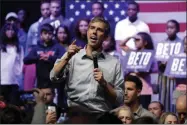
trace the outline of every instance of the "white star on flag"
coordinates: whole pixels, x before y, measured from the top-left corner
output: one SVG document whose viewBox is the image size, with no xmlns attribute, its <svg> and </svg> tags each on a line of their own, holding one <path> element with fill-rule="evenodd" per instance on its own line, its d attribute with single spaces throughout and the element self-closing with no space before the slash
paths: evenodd
<svg viewBox="0 0 187 125">
<path fill-rule="evenodd" d="M 86 15 L 88 16 L 92 13 L 89 11 L 90 10 L 86 11 Z"/>
<path fill-rule="evenodd" d="M 115 22 L 118 22 L 119 21 L 119 17 L 115 17 Z"/>
<path fill-rule="evenodd" d="M 74 9 L 74 5 L 72 3 L 69 7 L 70 9 Z"/>
<path fill-rule="evenodd" d="M 81 4 L 81 9 L 85 9 L 85 5 L 83 4 Z"/>
<path fill-rule="evenodd" d="M 77 0 L 74 2 L 78 3 L 81 1 Z"/>
<path fill-rule="evenodd" d="M 109 11 L 109 15 L 113 15 L 114 12 L 111 10 Z"/>
<path fill-rule="evenodd" d="M 121 15 L 125 15 L 125 11 L 123 10 L 120 11 Z"/>
<path fill-rule="evenodd" d="M 108 8 L 108 4 L 104 4 L 104 7 L 105 9 Z"/>
<path fill-rule="evenodd" d="M 89 0 L 85 1 L 88 2 L 92 2 Z"/>
<path fill-rule="evenodd" d="M 74 18 L 71 17 L 69 20 L 72 22 L 74 21 Z"/>
<path fill-rule="evenodd" d="M 109 2 L 113 2 L 113 0 L 109 0 Z"/>
<path fill-rule="evenodd" d="M 76 11 L 75 14 L 77 16 L 81 13 L 78 11 Z"/>
<path fill-rule="evenodd" d="M 119 8 L 120 5 L 117 3 L 116 5 L 115 3 L 115 8 Z"/>
</svg>

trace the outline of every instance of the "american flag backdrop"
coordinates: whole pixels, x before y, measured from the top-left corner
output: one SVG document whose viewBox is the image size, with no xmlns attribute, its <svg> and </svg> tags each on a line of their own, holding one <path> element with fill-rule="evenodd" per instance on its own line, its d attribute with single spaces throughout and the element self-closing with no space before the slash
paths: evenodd
<svg viewBox="0 0 187 125">
<path fill-rule="evenodd" d="M 154 41 L 160 41 L 166 38 L 167 37 L 165 32 L 166 26 L 166 22 L 171 19 L 173 19 L 177 20 L 180 24 L 180 30 L 179 37 L 183 38 L 184 34 L 184 32 L 186 29 L 186 0 L 136 0 L 139 4 L 140 5 L 140 9 L 139 18 L 144 21 L 148 24 Z M 98 1 L 103 3 L 104 5 L 105 10 L 104 15 L 106 19 L 110 22 L 113 31 L 114 33 L 114 29 L 117 22 L 125 18 L 126 17 L 126 13 L 127 5 L 125 0 L 98 0 Z M 91 10 L 92 0 L 67 0 L 65 1 L 66 5 L 66 17 L 71 21 L 74 23 L 79 19 L 84 18 L 91 18 Z"/>
</svg>

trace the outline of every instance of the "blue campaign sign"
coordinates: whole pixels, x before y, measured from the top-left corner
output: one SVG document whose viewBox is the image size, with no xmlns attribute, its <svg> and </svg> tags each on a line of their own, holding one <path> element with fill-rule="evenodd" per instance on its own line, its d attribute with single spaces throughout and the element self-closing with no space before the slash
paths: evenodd
<svg viewBox="0 0 187 125">
<path fill-rule="evenodd" d="M 156 48 L 155 59 L 158 61 L 168 61 L 169 57 L 173 55 L 176 55 L 182 52 L 182 47 L 183 49 L 182 45 L 183 46 L 182 42 L 159 42 L 157 43 L 156 44 Z"/>
<path fill-rule="evenodd" d="M 186 71 L 187 73 L 186 64 L 186 56 L 187 58 L 186 54 L 181 54 L 177 55 L 174 55 L 170 57 L 167 64 L 166 69 L 164 74 L 167 76 L 177 78 L 187 78 L 187 74 Z"/>
<path fill-rule="evenodd" d="M 143 50 L 141 51 L 132 51 L 127 53 L 126 57 L 123 58 L 125 58 L 124 65 L 125 70 L 131 72 L 149 72 L 150 70 L 151 64 L 153 63 L 154 57 L 154 50 Z"/>
</svg>

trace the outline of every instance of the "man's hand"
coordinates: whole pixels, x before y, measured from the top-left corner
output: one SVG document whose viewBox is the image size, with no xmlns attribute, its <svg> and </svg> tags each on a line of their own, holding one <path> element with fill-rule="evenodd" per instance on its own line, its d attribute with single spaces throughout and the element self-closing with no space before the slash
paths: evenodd
<svg viewBox="0 0 187 125">
<path fill-rule="evenodd" d="M 33 93 L 35 97 L 36 102 L 37 104 L 40 103 L 44 103 L 44 94 L 40 89 L 37 88 L 33 89 L 34 93 Z"/>
<path fill-rule="evenodd" d="M 44 61 L 48 60 L 49 56 L 48 54 L 41 54 L 40 56 L 40 60 L 46 60 Z"/>
<path fill-rule="evenodd" d="M 74 40 L 70 46 L 68 47 L 67 56 L 68 60 L 69 59 L 74 55 L 80 51 L 81 47 L 79 47 L 76 45 L 75 44 L 76 40 Z"/>
<path fill-rule="evenodd" d="M 57 117 L 56 112 L 47 111 L 46 114 L 47 112 L 46 117 L 46 124 L 55 124 L 57 120 Z"/>
<path fill-rule="evenodd" d="M 101 71 L 97 68 L 95 68 L 94 71 L 94 76 L 95 80 L 99 82 L 99 84 L 103 85 L 107 85 L 105 84 L 107 83 L 103 76 L 103 72 Z"/>
</svg>

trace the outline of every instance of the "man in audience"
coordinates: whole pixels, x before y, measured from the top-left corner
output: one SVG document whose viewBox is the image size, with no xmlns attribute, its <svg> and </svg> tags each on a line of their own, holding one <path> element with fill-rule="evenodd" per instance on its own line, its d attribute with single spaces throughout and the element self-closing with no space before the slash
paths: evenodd
<svg viewBox="0 0 187 125">
<path fill-rule="evenodd" d="M 180 123 L 180 124 L 184 124 L 185 122 L 186 119 L 187 121 L 187 95 L 182 95 L 178 97 L 176 103 L 176 108 L 178 116 Z"/>
<path fill-rule="evenodd" d="M 164 107 L 163 104 L 162 104 L 158 101 L 154 101 L 150 103 L 148 107 L 148 110 L 155 115 L 157 119 L 160 119 L 160 117 L 164 111 Z"/>
<path fill-rule="evenodd" d="M 50 16 L 50 3 L 47 1 L 43 1 L 45 2 L 41 2 L 40 7 L 41 16 L 39 20 L 31 25 L 29 29 L 27 39 L 26 51 L 28 54 L 29 48 L 31 48 L 33 46 L 37 45 L 37 44 L 39 37 L 39 29 L 38 31 L 39 27 L 39 24 L 44 20 Z"/>
<path fill-rule="evenodd" d="M 142 83 L 140 79 L 136 76 L 130 75 L 128 75 L 125 80 L 124 87 L 125 85 L 125 89 L 124 100 L 125 105 L 129 106 L 134 115 L 135 120 L 136 119 L 140 117 L 147 116 L 151 117 L 156 118 L 152 113 L 147 110 L 143 108 L 139 101 L 139 98 L 141 93 L 142 87 Z"/>
<path fill-rule="evenodd" d="M 50 11 L 51 13 L 50 17 L 49 17 L 42 22 L 41 25 L 48 23 L 54 27 L 56 29 L 62 24 L 66 26 L 67 26 L 70 31 L 72 30 L 71 27 L 71 23 L 68 19 L 64 18 L 61 14 L 61 0 L 51 0 L 50 5 Z"/>
<path fill-rule="evenodd" d="M 104 18 L 104 7 L 102 3 L 100 2 L 94 2 L 92 5 L 92 13 L 93 17 L 100 17 Z"/>
<path fill-rule="evenodd" d="M 28 55 L 24 58 L 24 64 L 36 64 L 37 80 L 37 86 L 38 88 L 42 88 L 46 86 L 51 85 L 51 80 L 50 82 L 49 76 L 51 69 L 52 69 L 55 62 L 57 58 L 59 58 L 65 53 L 65 49 L 61 46 L 58 44 L 57 44 L 52 40 L 54 29 L 50 24 L 45 24 L 41 26 L 40 33 L 40 40 L 37 46 L 30 51 Z"/>
<path fill-rule="evenodd" d="M 142 21 L 138 18 L 138 14 L 140 10 L 139 11 L 139 7 L 138 3 L 134 2 L 135 1 L 131 1 L 128 3 L 127 16 L 129 16 L 125 19 L 120 21 L 116 24 L 115 33 L 116 46 L 117 50 L 120 50 L 121 48 L 125 51 L 129 50 L 136 50 L 135 43 L 133 38 L 131 38 L 139 32 L 145 32 L 150 33 L 148 25 Z"/>
<path fill-rule="evenodd" d="M 68 104 L 69 107 L 78 105 L 87 108 L 88 112 L 96 115 L 97 116 L 107 111 L 111 110 L 114 104 L 119 105 L 123 102 L 123 95 L 122 86 L 124 81 L 123 76 L 123 72 L 119 61 L 114 57 L 102 52 L 102 42 L 106 39 L 110 32 L 110 26 L 108 22 L 102 18 L 96 17 L 91 20 L 87 32 L 88 42 L 87 46 L 83 49 L 75 45 L 76 40 L 70 45 L 67 52 L 61 59 L 57 60 L 50 75 L 52 81 L 63 79 L 65 74 L 69 75 L 65 78 L 68 78 L 68 83 L 66 83 L 67 86 Z M 98 66 L 94 66 L 93 61 L 93 56 L 94 50 L 96 54 L 98 62 Z"/>
</svg>

